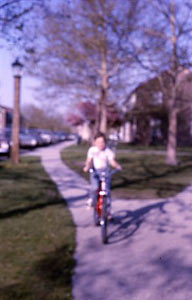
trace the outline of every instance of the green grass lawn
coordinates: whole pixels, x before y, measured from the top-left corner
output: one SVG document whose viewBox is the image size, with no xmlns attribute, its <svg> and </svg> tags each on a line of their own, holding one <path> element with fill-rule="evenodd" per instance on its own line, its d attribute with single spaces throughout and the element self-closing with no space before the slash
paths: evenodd
<svg viewBox="0 0 192 300">
<path fill-rule="evenodd" d="M 65 202 L 58 193 L 55 185 L 49 178 L 41 166 L 39 159 L 34 157 L 22 158 L 21 164 L 13 167 L 8 161 L 0 162 L 0 238 L 0 300 L 67 300 L 72 299 L 71 294 L 71 279 L 75 262 L 73 257 L 75 246 L 75 230 L 71 216 Z"/>
<path fill-rule="evenodd" d="M 133 144 L 125 143 L 121 142 L 117 144 L 117 150 L 128 150 L 135 151 L 133 150 L 144 151 L 166 151 L 166 146 L 164 145 L 152 145 L 148 146 Z M 192 153 L 192 147 L 188 146 L 184 147 L 184 146 L 183 147 L 179 147 L 178 146 L 177 151 L 180 152 Z"/>
<path fill-rule="evenodd" d="M 192 182 L 192 155 L 179 156 L 179 164 L 175 167 L 171 167 L 165 164 L 165 155 L 142 154 L 131 152 L 126 152 L 124 147 L 122 150 L 117 148 L 117 159 L 124 169 L 122 171 L 114 175 L 112 181 L 112 187 L 113 197 L 116 197 L 128 199 L 140 199 L 163 198 L 173 196 L 181 191 Z M 83 176 L 88 180 L 88 174 L 83 173 L 82 169 L 85 160 L 88 147 L 87 145 L 78 145 L 67 148 L 62 151 L 62 157 L 68 166 Z"/>
</svg>

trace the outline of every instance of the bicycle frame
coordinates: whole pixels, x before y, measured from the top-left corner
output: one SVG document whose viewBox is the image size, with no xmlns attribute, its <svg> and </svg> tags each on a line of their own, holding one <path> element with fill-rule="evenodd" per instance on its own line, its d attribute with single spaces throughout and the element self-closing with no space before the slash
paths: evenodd
<svg viewBox="0 0 192 300">
<path fill-rule="evenodd" d="M 110 174 L 109 172 L 101 172 L 101 174 L 97 174 L 98 177 L 99 175 L 99 186 L 96 197 L 96 200 L 94 204 L 94 222 L 96 226 L 101 226 L 101 230 L 102 238 L 103 243 L 107 243 L 107 235 L 108 215 L 108 208 L 110 193 L 107 186 L 107 177 L 111 175 Z"/>
<path fill-rule="evenodd" d="M 99 217 L 101 217 L 102 208 L 103 202 L 103 196 L 108 196 L 108 193 L 106 185 L 106 179 L 105 174 L 102 174 L 99 180 L 99 188 L 97 194 L 97 199 L 96 208 L 98 212 Z"/>
</svg>

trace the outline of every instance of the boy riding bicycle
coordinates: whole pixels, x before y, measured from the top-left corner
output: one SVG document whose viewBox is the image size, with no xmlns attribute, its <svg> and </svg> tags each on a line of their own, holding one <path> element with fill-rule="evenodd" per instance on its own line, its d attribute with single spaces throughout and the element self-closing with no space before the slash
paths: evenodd
<svg viewBox="0 0 192 300">
<path fill-rule="evenodd" d="M 103 133 L 99 133 L 95 136 L 94 141 L 94 146 L 91 146 L 88 150 L 84 168 L 83 167 L 84 172 L 87 172 L 91 167 L 93 170 L 92 174 L 91 172 L 90 181 L 91 185 L 90 190 L 90 201 L 89 199 L 87 205 L 92 206 L 95 200 L 99 184 L 99 177 L 102 172 L 107 170 L 109 167 L 109 165 L 119 170 L 123 169 L 115 159 L 115 155 L 113 151 L 109 148 L 107 147 L 106 142 L 106 138 L 104 134 Z M 107 181 L 107 187 L 110 195 L 110 179 L 108 176 Z M 111 203 L 108 203 L 108 204 L 110 208 Z"/>
</svg>

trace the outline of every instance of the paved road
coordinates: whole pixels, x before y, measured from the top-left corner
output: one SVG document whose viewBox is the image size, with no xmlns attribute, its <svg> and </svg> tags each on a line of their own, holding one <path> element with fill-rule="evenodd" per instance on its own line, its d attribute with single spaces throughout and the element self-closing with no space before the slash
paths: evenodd
<svg viewBox="0 0 192 300">
<path fill-rule="evenodd" d="M 62 195 L 67 200 L 77 227 L 77 243 L 76 256 L 77 264 L 73 281 L 74 285 L 73 290 L 74 300 L 161 300 L 192 300 L 192 186 L 173 198 L 145 201 L 135 200 L 131 201 L 113 200 L 113 208 L 115 219 L 114 223 L 110 225 L 109 238 L 109 245 L 101 245 L 99 228 L 93 227 L 92 212 L 84 207 L 88 192 L 88 185 L 86 181 L 66 167 L 60 160 L 59 151 L 66 143 L 39 150 L 35 153 L 41 155 L 44 167 L 56 183 Z"/>
</svg>

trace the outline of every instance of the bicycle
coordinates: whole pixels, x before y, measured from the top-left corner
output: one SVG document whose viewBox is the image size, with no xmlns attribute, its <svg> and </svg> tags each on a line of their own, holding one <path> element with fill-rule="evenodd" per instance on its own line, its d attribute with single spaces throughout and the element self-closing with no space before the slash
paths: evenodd
<svg viewBox="0 0 192 300">
<path fill-rule="evenodd" d="M 109 177 L 117 171 L 116 169 L 111 171 L 103 171 L 99 174 L 93 170 L 91 168 L 90 172 L 95 172 L 99 179 L 99 188 L 98 188 L 94 203 L 93 204 L 93 214 L 94 224 L 101 227 L 101 233 L 102 241 L 105 245 L 108 241 L 107 230 L 108 223 L 109 220 L 108 220 L 110 212 L 109 211 L 111 199 L 110 198 L 110 192 L 107 186 L 107 180 L 109 180 Z"/>
</svg>

